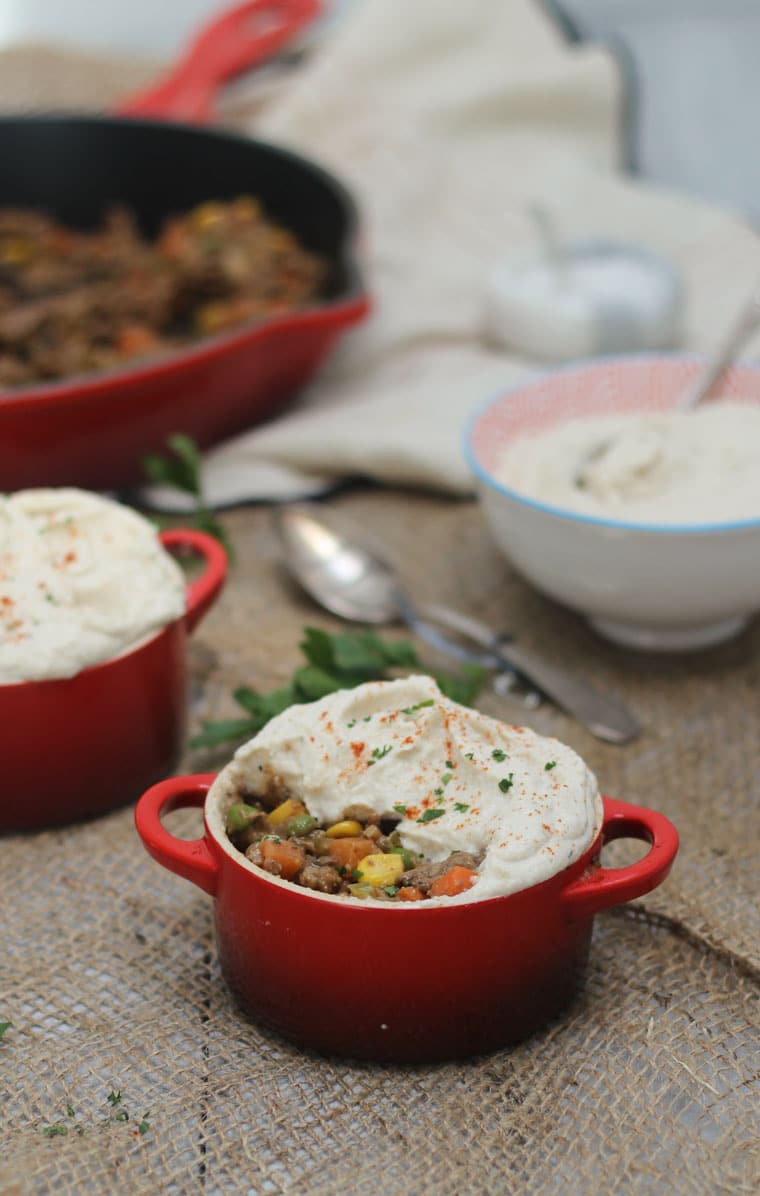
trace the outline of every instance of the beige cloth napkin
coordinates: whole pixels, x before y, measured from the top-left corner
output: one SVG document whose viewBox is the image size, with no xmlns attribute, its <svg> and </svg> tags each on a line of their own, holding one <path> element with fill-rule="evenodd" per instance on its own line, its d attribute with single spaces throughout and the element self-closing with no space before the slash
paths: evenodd
<svg viewBox="0 0 760 1196">
<path fill-rule="evenodd" d="M 684 274 L 688 297 L 683 344 L 690 349 L 707 349 L 715 342 L 752 286 L 759 258 L 755 234 L 738 217 L 686 197 L 648 187 L 619 174 L 623 90 L 614 58 L 604 47 L 569 45 L 537 2 L 517 0 L 360 0 L 330 41 L 258 118 L 252 131 L 319 159 L 349 184 L 361 206 L 366 276 L 376 303 L 372 318 L 348 338 L 295 408 L 206 454 L 204 480 L 211 503 L 315 493 L 348 476 L 364 475 L 389 484 L 417 485 L 461 495 L 472 488 L 460 448 L 463 425 L 472 409 L 538 364 L 493 351 L 484 340 L 484 290 L 488 272 L 504 254 L 535 239 L 527 208 L 537 200 L 546 206 L 564 237 L 607 236 L 640 242 L 666 254 Z"/>
</svg>

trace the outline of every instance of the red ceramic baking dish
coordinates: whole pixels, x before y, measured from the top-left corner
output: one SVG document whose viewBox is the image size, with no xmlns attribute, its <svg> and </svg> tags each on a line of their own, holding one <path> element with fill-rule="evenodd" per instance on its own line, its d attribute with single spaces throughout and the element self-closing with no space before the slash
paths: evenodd
<svg viewBox="0 0 760 1196">
<path fill-rule="evenodd" d="M 261 1024 L 302 1045 L 326 1053 L 384 1061 L 433 1061 L 493 1050 L 529 1035 L 561 1010 L 576 992 L 586 965 L 595 913 L 651 891 L 667 876 L 678 848 L 677 831 L 661 813 L 605 798 L 603 826 L 595 842 L 579 861 L 546 881 L 505 897 L 427 909 L 421 904 L 374 906 L 309 891 L 267 874 L 250 863 L 228 842 L 214 795 L 207 798 L 213 775 L 174 778 L 153 787 L 138 801 L 136 827 L 149 853 L 162 865 L 212 894 L 221 971 L 239 1004 Z M 627 867 L 607 870 L 598 863 L 602 845 L 622 836 L 641 839 L 652 845 L 643 859 Z M 162 813 L 188 806 L 204 807 L 205 837 L 194 841 L 177 840 L 161 823 Z"/>
<path fill-rule="evenodd" d="M 186 639 L 215 600 L 226 578 L 227 560 L 223 547 L 214 538 L 194 530 L 177 529 L 160 533 L 162 544 L 173 552 L 201 556 L 204 570 L 187 588 L 185 615 L 121 655 L 67 678 L 0 685 L 0 756 L 3 768 L 3 790 L 0 799 L 0 832 L 40 829 L 98 815 L 136 799 L 146 786 L 169 774 L 176 765 L 182 748 L 186 718 Z"/>
<path fill-rule="evenodd" d="M 106 209 L 118 203 L 132 210 L 144 235 L 155 236 L 167 216 L 188 210 L 204 200 L 256 196 L 271 219 L 291 230 L 305 246 L 327 261 L 327 277 L 320 299 L 309 307 L 245 325 L 156 359 L 116 370 L 0 392 L 0 490 L 65 485 L 112 489 L 140 479 L 142 456 L 163 446 L 169 435 L 181 430 L 205 447 L 240 431 L 275 411 L 314 374 L 341 334 L 368 312 L 369 302 L 354 255 L 357 212 L 342 184 L 317 165 L 280 147 L 233 134 L 194 127 L 211 117 L 214 92 L 222 82 L 278 50 L 318 12 L 317 0 L 248 0 L 212 23 L 202 32 L 180 64 L 154 88 L 126 102 L 118 117 L 32 116 L 0 118 L 0 207 L 41 209 L 67 226 L 83 229 L 97 227 Z"/>
</svg>

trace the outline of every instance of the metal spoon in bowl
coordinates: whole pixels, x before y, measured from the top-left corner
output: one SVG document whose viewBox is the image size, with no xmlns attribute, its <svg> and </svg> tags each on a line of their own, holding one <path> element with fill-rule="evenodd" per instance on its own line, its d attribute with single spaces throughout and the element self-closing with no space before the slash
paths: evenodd
<svg viewBox="0 0 760 1196">
<path fill-rule="evenodd" d="M 718 382 L 750 335 L 760 327 L 760 287 L 742 307 L 736 320 L 731 326 L 722 343 L 675 405 L 675 411 L 690 411 L 711 395 Z M 582 489 L 590 482 L 589 469 L 609 453 L 616 442 L 614 438 L 609 438 L 595 445 L 584 457 L 575 472 L 573 481 L 576 486 Z"/>
<path fill-rule="evenodd" d="M 276 512 L 275 523 L 287 568 L 308 594 L 327 610 L 347 620 L 372 624 L 404 622 L 418 635 L 440 649 L 486 665 L 518 672 L 602 740 L 617 743 L 626 743 L 640 734 L 640 724 L 620 701 L 597 692 L 589 683 L 571 675 L 533 652 L 503 639 L 475 620 L 438 606 L 417 610 L 402 589 L 391 567 L 377 556 L 338 535 L 306 507 L 282 507 Z M 437 622 L 471 641 L 473 647 L 465 651 L 433 626 Z"/>
</svg>

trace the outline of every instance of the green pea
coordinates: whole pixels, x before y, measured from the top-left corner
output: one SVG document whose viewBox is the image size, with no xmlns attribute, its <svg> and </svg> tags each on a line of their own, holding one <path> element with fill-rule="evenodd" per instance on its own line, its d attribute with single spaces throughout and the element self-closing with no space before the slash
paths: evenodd
<svg viewBox="0 0 760 1196">
<path fill-rule="evenodd" d="M 318 824 L 317 819 L 310 815 L 306 814 L 302 814 L 294 817 L 287 823 L 287 836 L 304 836 L 309 834 Z"/>
<path fill-rule="evenodd" d="M 256 817 L 261 813 L 260 809 L 241 802 L 234 805 L 229 808 L 226 815 L 226 830 L 228 834 L 233 835 L 242 831 L 252 824 Z"/>
</svg>

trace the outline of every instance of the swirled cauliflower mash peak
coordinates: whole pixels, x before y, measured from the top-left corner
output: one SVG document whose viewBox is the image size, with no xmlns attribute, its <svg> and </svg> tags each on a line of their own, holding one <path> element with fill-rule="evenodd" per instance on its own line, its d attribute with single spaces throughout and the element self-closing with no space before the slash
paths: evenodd
<svg viewBox="0 0 760 1196">
<path fill-rule="evenodd" d="M 71 677 L 88 666 L 111 659 L 184 613 L 185 588 L 181 569 L 161 544 L 151 523 L 135 512 L 115 502 L 76 488 L 26 490 L 0 498 L 0 683 Z"/>
<path fill-rule="evenodd" d="M 594 841 L 602 822 L 602 806 L 595 777 L 576 753 L 555 739 L 545 738 L 524 727 L 506 725 L 445 697 L 431 677 L 414 676 L 396 681 L 367 683 L 306 705 L 293 706 L 270 721 L 257 736 L 239 749 L 225 773 L 225 787 L 246 798 L 295 799 L 323 826 L 335 825 L 352 809 L 366 809 L 395 820 L 401 847 L 434 864 L 462 851 L 481 861 L 472 886 L 451 900 L 466 901 L 505 895 L 545 880 L 577 860 Z"/>
</svg>

